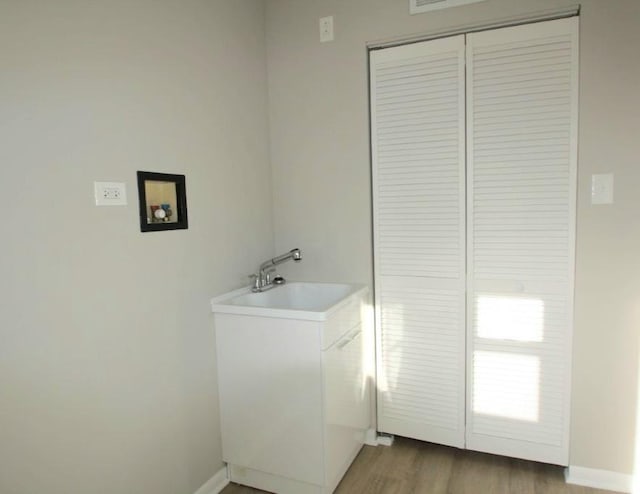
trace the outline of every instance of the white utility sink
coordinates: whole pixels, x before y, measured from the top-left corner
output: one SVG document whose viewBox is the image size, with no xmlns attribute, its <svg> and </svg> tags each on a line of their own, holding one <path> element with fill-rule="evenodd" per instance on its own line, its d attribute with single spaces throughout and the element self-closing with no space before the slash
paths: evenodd
<svg viewBox="0 0 640 494">
<path fill-rule="evenodd" d="M 364 366 L 366 341 L 371 341 L 370 329 L 366 323 L 368 288 L 364 285 L 333 283 L 289 282 L 255 294 L 247 288 L 222 295 L 211 300 L 215 328 L 223 454 L 231 481 L 280 494 L 331 494 L 362 446 L 370 422 L 369 379 Z"/>
<path fill-rule="evenodd" d="M 349 284 L 333 283 L 301 282 L 289 282 L 283 285 L 276 286 L 264 292 L 253 293 L 247 287 L 215 298 L 211 300 L 213 312 L 270 317 L 324 321 L 336 310 L 354 294 L 367 291 L 366 286 Z"/>
</svg>

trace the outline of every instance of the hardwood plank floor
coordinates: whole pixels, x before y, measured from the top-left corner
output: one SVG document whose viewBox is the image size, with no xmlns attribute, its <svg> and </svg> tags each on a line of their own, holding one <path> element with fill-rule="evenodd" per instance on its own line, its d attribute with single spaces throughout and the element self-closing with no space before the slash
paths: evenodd
<svg viewBox="0 0 640 494">
<path fill-rule="evenodd" d="M 559 467 L 431 444 L 405 438 L 397 437 L 392 447 L 379 447 L 364 446 L 336 490 L 334 494 L 614 494 L 608 491 L 566 484 L 563 475 L 563 469 Z M 221 494 L 256 494 L 265 492 L 231 483 Z"/>
</svg>

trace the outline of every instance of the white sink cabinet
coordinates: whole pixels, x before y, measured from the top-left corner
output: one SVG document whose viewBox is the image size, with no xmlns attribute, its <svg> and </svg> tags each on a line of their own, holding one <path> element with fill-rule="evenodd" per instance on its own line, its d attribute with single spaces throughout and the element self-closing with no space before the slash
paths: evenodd
<svg viewBox="0 0 640 494">
<path fill-rule="evenodd" d="M 268 302 L 245 305 L 236 302 L 248 298 L 240 291 L 212 300 L 215 321 L 223 454 L 231 481 L 280 494 L 323 494 L 333 492 L 362 446 L 370 422 L 369 387 L 363 366 L 365 337 L 362 324 L 367 288 L 351 285 L 312 284 L 326 291 L 338 286 L 347 288 L 332 300 L 317 296 L 323 307 L 304 304 L 292 309 L 298 301 L 294 293 L 292 306 L 270 307 Z M 307 292 L 291 283 L 289 291 Z M 282 299 L 287 293 L 283 290 L 275 298 Z"/>
</svg>

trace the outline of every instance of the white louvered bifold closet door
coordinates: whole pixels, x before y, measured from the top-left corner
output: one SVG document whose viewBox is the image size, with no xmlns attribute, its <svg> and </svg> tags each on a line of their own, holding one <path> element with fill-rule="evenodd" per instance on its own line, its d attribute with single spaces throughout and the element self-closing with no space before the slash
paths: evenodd
<svg viewBox="0 0 640 494">
<path fill-rule="evenodd" d="M 371 52 L 370 60 L 374 215 L 375 289 L 377 329 L 378 397 L 378 430 L 386 432 L 460 447 L 464 445 L 465 274 L 465 219 L 464 35 L 439 40 Z"/>
<path fill-rule="evenodd" d="M 568 436 L 575 225 L 578 30 L 577 17 L 467 35 L 467 165 L 468 317 L 467 448 L 563 465 L 568 464 Z"/>
</svg>

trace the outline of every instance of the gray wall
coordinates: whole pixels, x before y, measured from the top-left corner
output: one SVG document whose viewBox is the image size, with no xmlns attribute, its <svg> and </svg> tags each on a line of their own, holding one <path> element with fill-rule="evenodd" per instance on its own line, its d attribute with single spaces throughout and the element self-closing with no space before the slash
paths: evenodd
<svg viewBox="0 0 640 494">
<path fill-rule="evenodd" d="M 268 0 L 267 5 L 267 33 L 270 130 L 274 193 L 274 223 L 277 251 L 297 245 L 305 252 L 305 262 L 285 269 L 292 276 L 302 279 L 372 282 L 366 43 L 397 38 L 576 4 L 569 0 L 491 0 L 467 6 L 409 17 L 407 0 Z M 640 3 L 636 0 L 583 0 L 581 20 L 581 81 L 578 214 L 571 465 L 629 473 L 633 471 L 638 368 L 638 335 L 640 291 L 640 200 L 639 187 L 640 69 L 636 47 L 640 46 Z M 609 171 L 615 174 L 615 204 L 608 206 L 590 206 L 590 174 Z M 333 14 L 336 40 L 330 43 L 318 43 L 318 18 Z"/>
<path fill-rule="evenodd" d="M 2 240 L 0 244 L 0 490 L 3 494 L 138 493 L 192 494 L 222 466 L 210 297 L 246 283 L 246 275 L 264 258 L 273 255 L 267 121 L 264 10 L 263 0 L 210 0 L 8 1 L 0 1 L 0 195 L 2 199 Z M 137 206 L 136 169 L 186 174 L 190 225 L 189 230 L 140 234 Z M 98 208 L 93 205 L 93 180 L 126 182 L 129 202 L 127 207 Z"/>
<path fill-rule="evenodd" d="M 0 192 L 3 223 L 0 262 L 0 487 L 2 494 L 61 493 L 192 493 L 221 467 L 213 334 L 208 304 L 211 296 L 246 283 L 245 275 L 263 259 L 277 252 L 299 246 L 305 253 L 304 262 L 284 267 L 294 278 L 371 282 L 371 254 L 366 43 L 565 5 L 572 1 L 489 0 L 468 7 L 409 17 L 405 0 L 267 0 L 268 78 L 265 57 L 265 4 L 262 0 L 0 1 Z M 571 463 L 627 473 L 632 470 L 634 425 L 637 397 L 640 266 L 638 135 L 640 72 L 635 51 L 640 44 L 640 4 L 633 0 L 584 0 L 581 24 L 581 114 L 574 384 Z M 185 231 L 140 234 L 137 216 L 136 169 L 186 174 L 191 227 Z M 127 207 L 98 208 L 93 205 L 93 180 L 126 182 L 130 199 Z M 590 173 L 614 171 L 617 201 L 611 206 L 593 207 L 588 203 Z M 318 17 L 335 15 L 336 42 L 318 43 Z"/>
</svg>

